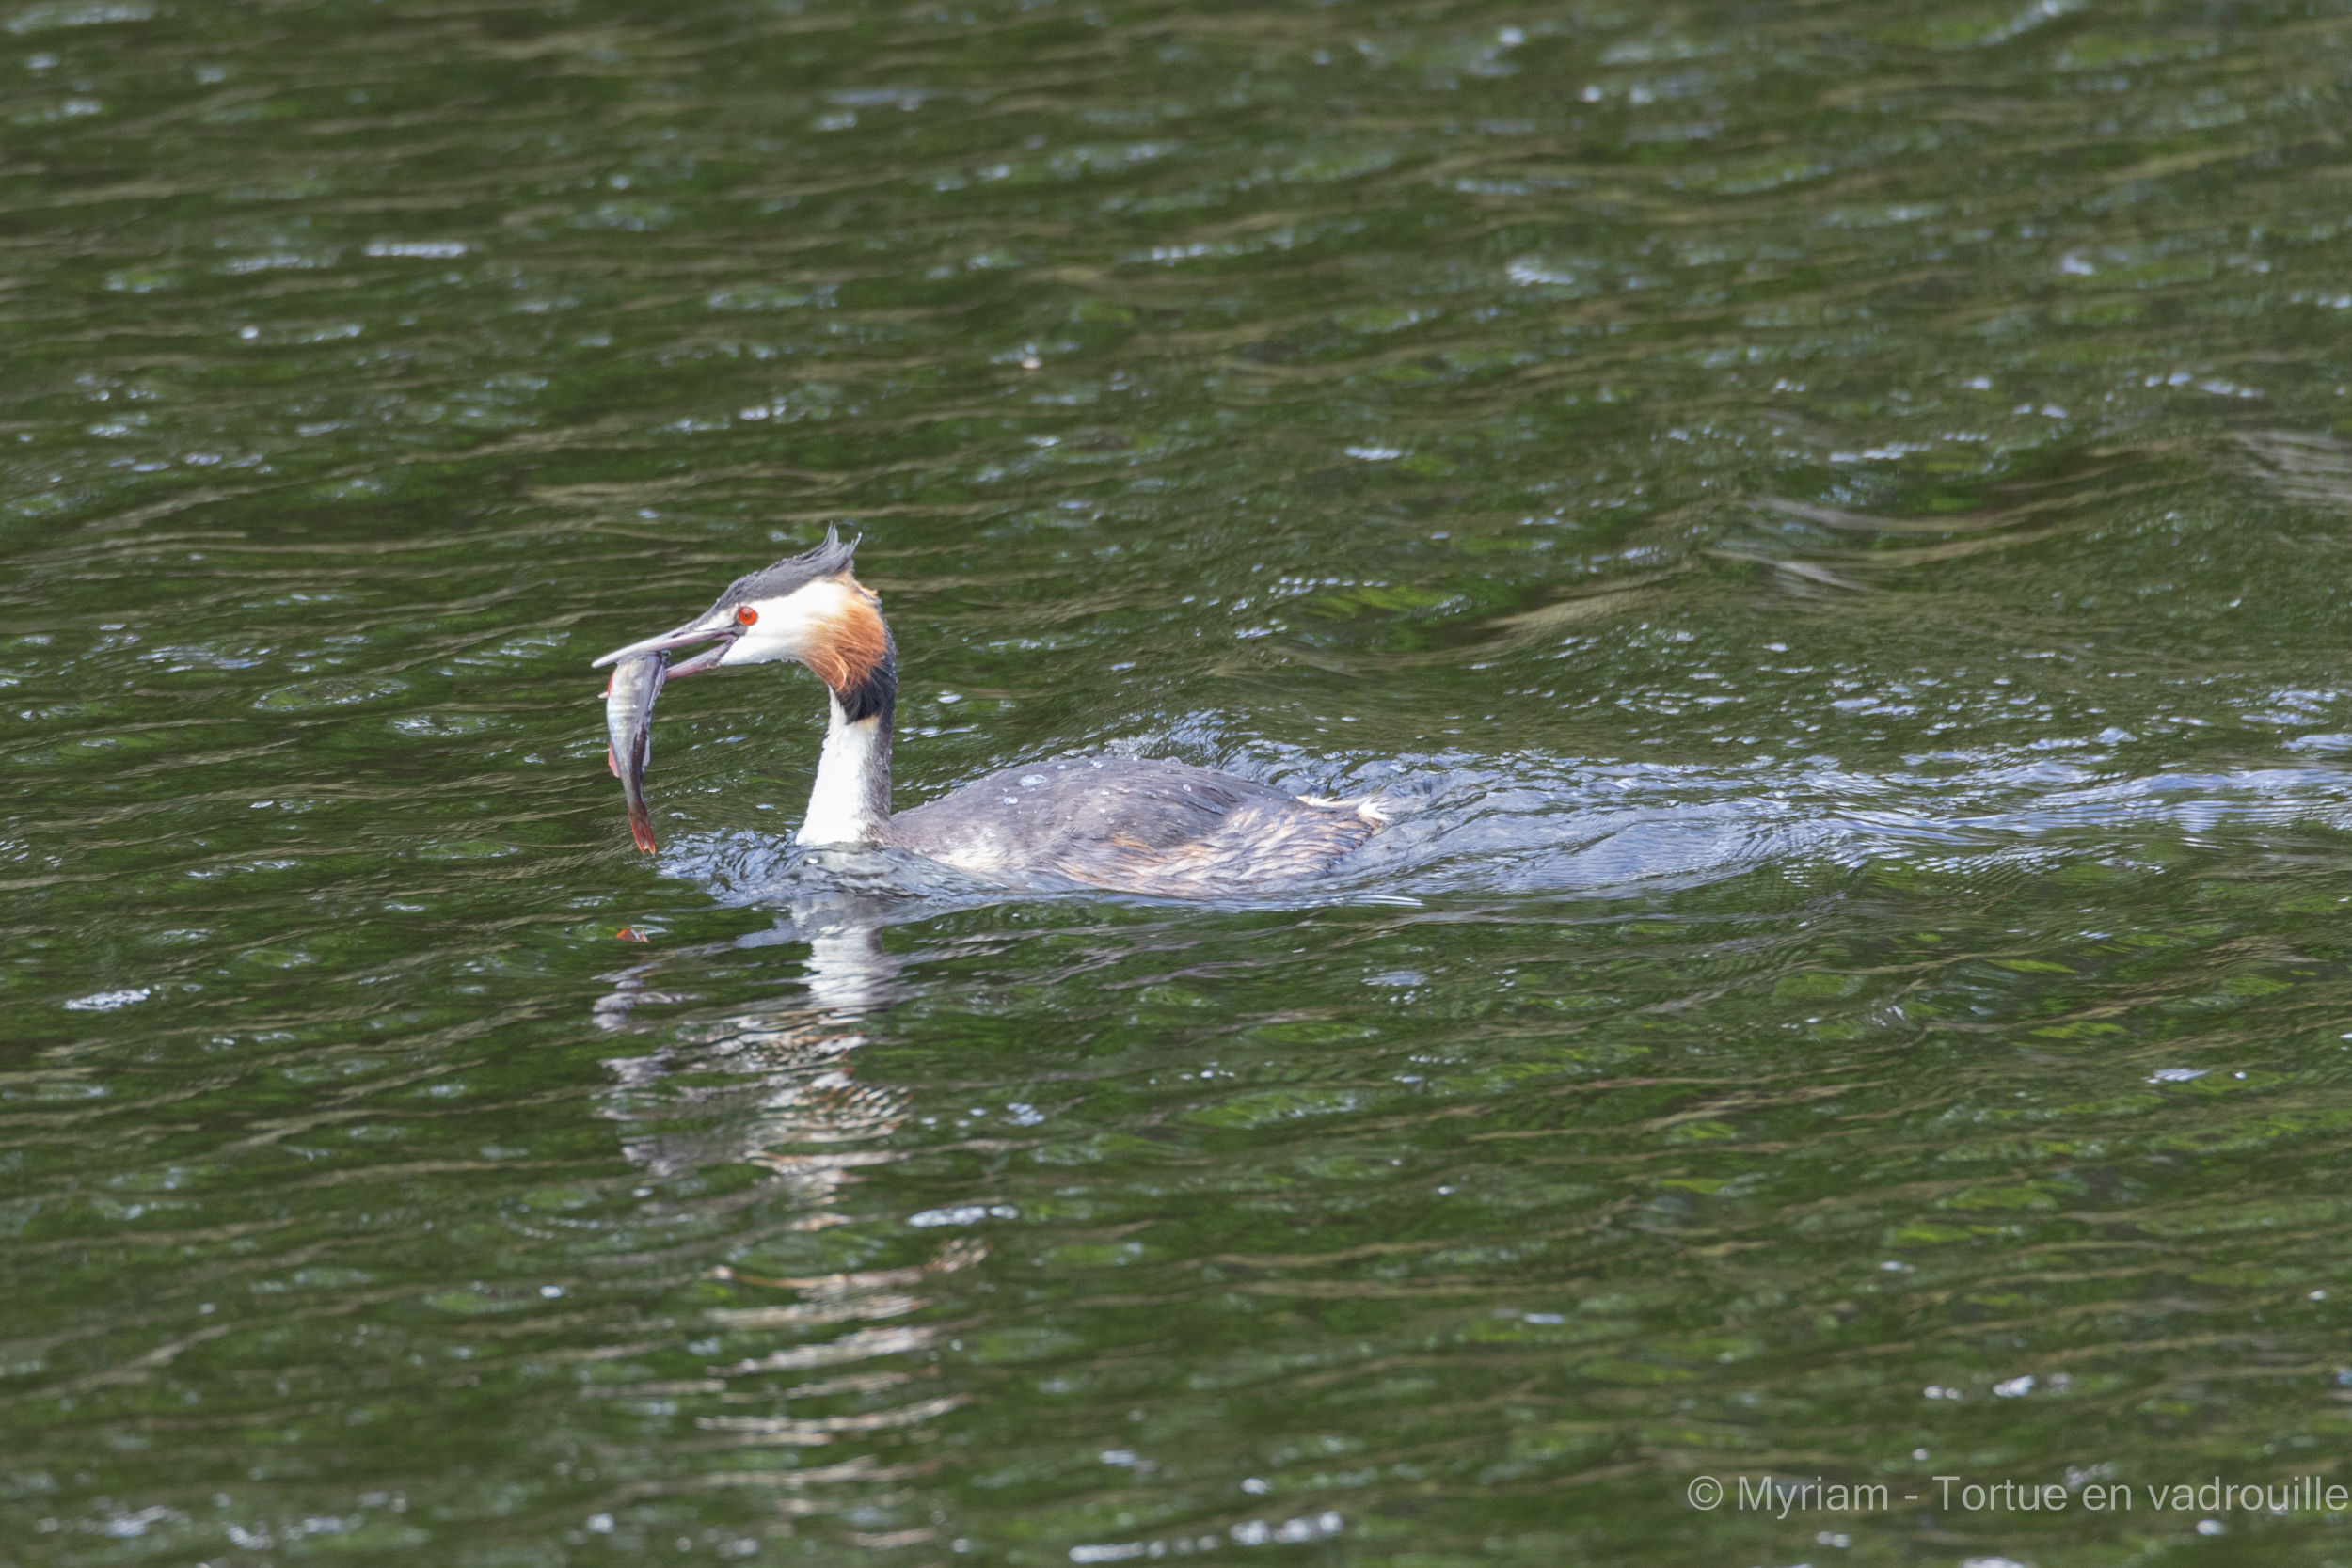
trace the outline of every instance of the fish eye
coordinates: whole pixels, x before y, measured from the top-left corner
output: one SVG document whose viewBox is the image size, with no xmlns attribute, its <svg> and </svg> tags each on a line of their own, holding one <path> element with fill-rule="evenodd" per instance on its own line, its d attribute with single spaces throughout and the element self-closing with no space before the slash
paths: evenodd
<svg viewBox="0 0 2352 1568">
<path fill-rule="evenodd" d="M 749 604 L 737 608 L 736 618 L 739 624 L 748 626 L 753 625 L 758 620 L 758 611 Z"/>
</svg>

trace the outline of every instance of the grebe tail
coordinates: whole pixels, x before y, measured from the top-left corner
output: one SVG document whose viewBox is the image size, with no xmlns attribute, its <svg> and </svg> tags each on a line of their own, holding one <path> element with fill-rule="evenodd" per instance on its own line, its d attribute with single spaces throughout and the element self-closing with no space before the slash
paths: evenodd
<svg viewBox="0 0 2352 1568">
<path fill-rule="evenodd" d="M 1373 802 L 1338 802 L 1294 796 L 1257 782 L 1181 763 L 1116 757 L 1064 759 L 1007 769 L 898 815 L 891 811 L 891 752 L 897 688 L 896 647 L 878 597 L 852 574 L 854 547 L 830 528 L 824 544 L 733 581 L 707 611 L 674 630 L 615 650 L 594 661 L 600 666 L 679 647 L 712 644 L 666 671 L 669 682 L 714 669 L 782 661 L 804 664 L 829 689 L 829 723 L 798 844 L 898 847 L 980 876 L 1051 876 L 1107 889 L 1165 896 L 1212 897 L 1257 890 L 1315 877 L 1382 827 L 1386 817 Z"/>
</svg>

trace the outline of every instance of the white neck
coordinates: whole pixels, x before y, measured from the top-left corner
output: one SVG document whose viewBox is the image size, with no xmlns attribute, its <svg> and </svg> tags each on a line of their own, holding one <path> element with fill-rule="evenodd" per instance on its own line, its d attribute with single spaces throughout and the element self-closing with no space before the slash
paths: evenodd
<svg viewBox="0 0 2352 1568">
<path fill-rule="evenodd" d="M 801 846 L 873 844 L 879 840 L 889 816 L 890 781 L 890 735 L 885 718 L 879 716 L 850 722 L 837 697 L 830 699 L 830 723 L 804 819 L 796 838 Z"/>
</svg>

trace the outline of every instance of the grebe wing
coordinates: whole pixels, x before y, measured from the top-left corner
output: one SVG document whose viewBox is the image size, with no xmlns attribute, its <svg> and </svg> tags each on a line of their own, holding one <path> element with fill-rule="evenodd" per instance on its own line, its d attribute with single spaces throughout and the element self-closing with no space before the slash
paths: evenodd
<svg viewBox="0 0 2352 1568">
<path fill-rule="evenodd" d="M 1035 864 L 1052 847 L 1072 840 L 1116 841 L 1143 849 L 1168 849 L 1203 835 L 1247 800 L 1290 801 L 1293 798 L 1251 781 L 1180 763 L 1105 757 L 1057 760 L 1004 770 L 890 818 L 890 841 L 900 847 L 946 860 L 954 850 L 973 851 L 975 839 L 1000 850 L 1007 863 Z"/>
<path fill-rule="evenodd" d="M 967 870 L 1048 872 L 1094 885 L 1184 896 L 1312 874 L 1367 837 L 1375 825 L 1354 811 L 1312 806 L 1264 784 L 1180 763 L 1107 757 L 1057 760 L 1005 770 L 890 818 L 887 843 Z"/>
</svg>

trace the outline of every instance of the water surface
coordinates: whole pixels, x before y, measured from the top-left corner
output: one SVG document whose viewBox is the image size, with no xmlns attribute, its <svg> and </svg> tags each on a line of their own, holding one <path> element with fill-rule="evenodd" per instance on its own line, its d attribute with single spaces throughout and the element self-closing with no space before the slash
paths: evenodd
<svg viewBox="0 0 2352 1568">
<path fill-rule="evenodd" d="M 641 1558 L 901 1565 L 1206 1560 L 1359 1564 L 2318 1561 L 2352 1556 L 2342 1513 L 2086 1509 L 2087 1486 L 2345 1474 L 2352 847 L 2344 119 L 2352 15 L 2317 3 L 1161 6 L 17 0 L 0 14 L 0 637 L 7 1320 L 0 1329 L 1 1556 L 60 1565 L 359 1560 L 528 1568 Z M 787 847 L 822 732 L 821 692 L 797 671 L 717 674 L 665 695 L 650 784 L 663 854 L 636 854 L 604 758 L 595 654 L 674 624 L 833 522 L 854 530 L 902 649 L 900 801 L 1032 759 L 1124 750 L 1395 804 L 1398 824 L 1327 883 L 1278 901 L 1203 906 L 902 881 Z M 1847 1513 L 1692 1508 L 1692 1479 L 1767 1474 L 1890 1487 L 1891 1506 Z M 1935 1475 L 2068 1487 L 2065 1511 L 1944 1507 Z"/>
</svg>

